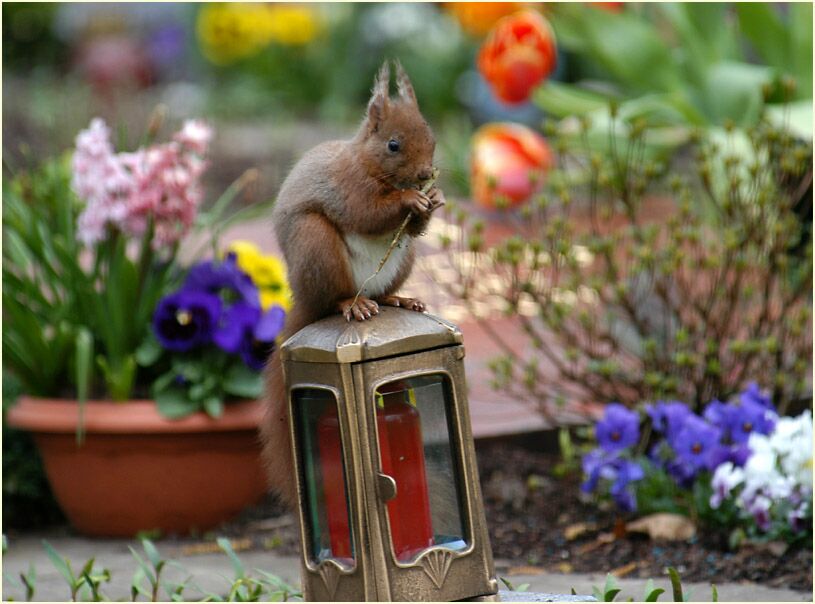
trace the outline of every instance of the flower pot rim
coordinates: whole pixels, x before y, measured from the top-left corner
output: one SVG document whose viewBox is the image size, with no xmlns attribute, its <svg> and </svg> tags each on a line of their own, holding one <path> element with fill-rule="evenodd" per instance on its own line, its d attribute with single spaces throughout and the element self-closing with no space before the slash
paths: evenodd
<svg viewBox="0 0 815 604">
<path fill-rule="evenodd" d="M 151 400 L 133 400 L 118 402 L 103 400 L 90 400 L 85 403 L 83 425 L 85 434 L 135 434 L 219 432 L 245 430 L 256 431 L 263 418 L 263 403 L 255 400 L 242 400 L 225 403 L 222 417 L 213 418 L 200 411 L 180 419 L 169 419 L 159 413 L 155 402 Z M 6 420 L 9 426 L 37 433 L 76 433 L 80 416 L 79 403 L 74 399 L 44 398 L 22 395 L 15 406 L 9 409 Z"/>
</svg>

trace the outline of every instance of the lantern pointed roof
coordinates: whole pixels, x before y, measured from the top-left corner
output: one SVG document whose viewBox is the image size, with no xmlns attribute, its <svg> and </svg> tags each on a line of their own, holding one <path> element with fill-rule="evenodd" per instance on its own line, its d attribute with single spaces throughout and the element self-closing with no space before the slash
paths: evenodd
<svg viewBox="0 0 815 604">
<path fill-rule="evenodd" d="M 347 320 L 339 314 L 322 319 L 303 328 L 283 343 L 281 353 L 283 359 L 302 362 L 337 363 L 352 363 L 422 351 L 462 343 L 462 334 L 456 325 L 436 316 L 399 308 L 380 306 L 379 314 L 366 321 Z"/>
</svg>

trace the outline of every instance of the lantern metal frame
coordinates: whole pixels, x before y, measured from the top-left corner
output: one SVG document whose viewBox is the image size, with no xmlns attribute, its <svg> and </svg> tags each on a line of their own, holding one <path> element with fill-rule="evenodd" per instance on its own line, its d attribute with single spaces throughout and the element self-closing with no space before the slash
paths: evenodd
<svg viewBox="0 0 815 604">
<path fill-rule="evenodd" d="M 462 334 L 455 325 L 434 316 L 396 308 L 380 308 L 380 314 L 369 321 L 348 323 L 342 316 L 326 318 L 305 328 L 284 342 L 281 351 L 289 405 L 289 425 L 298 491 L 302 574 L 305 600 L 314 601 L 447 601 L 467 599 L 497 599 L 498 588 L 482 502 L 467 400 L 463 360 Z M 466 548 L 460 551 L 437 545 L 429 547 L 408 562 L 398 560 L 394 550 L 386 502 L 396 495 L 394 480 L 382 473 L 374 395 L 377 388 L 394 380 L 437 374 L 445 378 L 445 409 Z M 305 388 L 331 391 L 337 406 L 354 556 L 353 568 L 331 558 L 317 562 L 310 558 L 309 525 L 304 511 L 306 497 L 296 416 L 294 391 Z"/>
</svg>

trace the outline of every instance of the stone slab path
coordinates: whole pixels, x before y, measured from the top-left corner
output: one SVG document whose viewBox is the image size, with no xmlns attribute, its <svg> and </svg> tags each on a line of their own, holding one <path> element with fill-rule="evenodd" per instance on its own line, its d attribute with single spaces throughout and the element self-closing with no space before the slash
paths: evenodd
<svg viewBox="0 0 815 604">
<path fill-rule="evenodd" d="M 63 557 L 67 557 L 75 570 L 91 557 L 96 557 L 97 568 L 108 568 L 113 580 L 102 589 L 103 593 L 112 600 L 121 599 L 130 600 L 130 584 L 137 566 L 127 546 L 142 551 L 136 541 L 89 539 L 48 535 L 47 540 Z M 67 601 L 69 593 L 63 579 L 50 562 L 41 544 L 41 538 L 35 535 L 9 539 L 8 550 L 2 557 L 3 582 L 2 600 L 23 600 L 24 591 L 12 578 L 28 570 L 30 563 L 36 568 L 36 584 L 35 601 Z M 183 545 L 159 542 L 155 543 L 163 557 L 177 561 L 184 569 L 167 566 L 167 579 L 179 581 L 189 576 L 205 591 L 225 594 L 232 575 L 232 568 L 226 556 L 220 552 L 192 554 Z M 528 591 L 561 594 L 570 594 L 573 587 L 578 595 L 591 595 L 593 586 L 602 586 L 606 576 L 599 574 L 565 574 L 545 573 L 507 576 L 508 565 L 496 559 L 496 571 L 499 577 L 506 577 L 515 588 L 528 583 Z M 811 602 L 814 594 L 784 589 L 773 589 L 750 583 L 717 585 L 719 601 Z M 247 570 L 258 569 L 273 573 L 294 586 L 299 585 L 299 559 L 292 556 L 280 556 L 271 551 L 237 552 Z M 642 601 L 646 580 L 621 578 L 617 581 L 622 590 L 618 600 L 623 601 L 630 597 Z M 691 601 L 710 601 L 710 585 L 689 583 L 683 586 Z M 655 585 L 667 590 L 661 601 L 670 601 L 670 586 L 667 577 L 654 577 Z"/>
</svg>

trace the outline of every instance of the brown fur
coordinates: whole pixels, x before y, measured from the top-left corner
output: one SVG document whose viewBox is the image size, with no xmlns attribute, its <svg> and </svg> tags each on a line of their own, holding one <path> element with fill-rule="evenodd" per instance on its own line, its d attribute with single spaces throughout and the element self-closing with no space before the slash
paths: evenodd
<svg viewBox="0 0 815 604">
<path fill-rule="evenodd" d="M 287 318 L 282 339 L 289 337 L 310 323 L 338 311 L 363 321 L 377 312 L 377 303 L 403 306 L 423 311 L 421 302 L 393 296 L 408 276 L 415 256 L 411 240 L 424 232 L 433 210 L 445 202 L 440 189 L 432 188 L 426 196 L 418 190 L 431 176 L 435 143 L 431 129 L 420 113 L 409 77 L 397 62 L 398 98 L 389 98 L 389 70 L 387 62 L 381 68 L 375 81 L 366 116 L 355 136 L 351 140 L 326 142 L 308 151 L 294 167 L 282 185 L 273 214 L 275 232 L 285 258 L 294 299 L 294 307 Z M 361 298 L 352 313 L 351 302 L 357 292 L 344 235 L 379 236 L 396 231 L 411 210 L 414 214 L 406 230 L 409 251 L 392 282 L 375 301 Z M 295 480 L 291 455 L 286 394 L 279 355 L 275 352 L 265 370 L 267 414 L 261 430 L 270 485 L 289 506 L 296 505 Z M 388 150 L 389 140 L 399 141 L 399 152 Z"/>
</svg>

